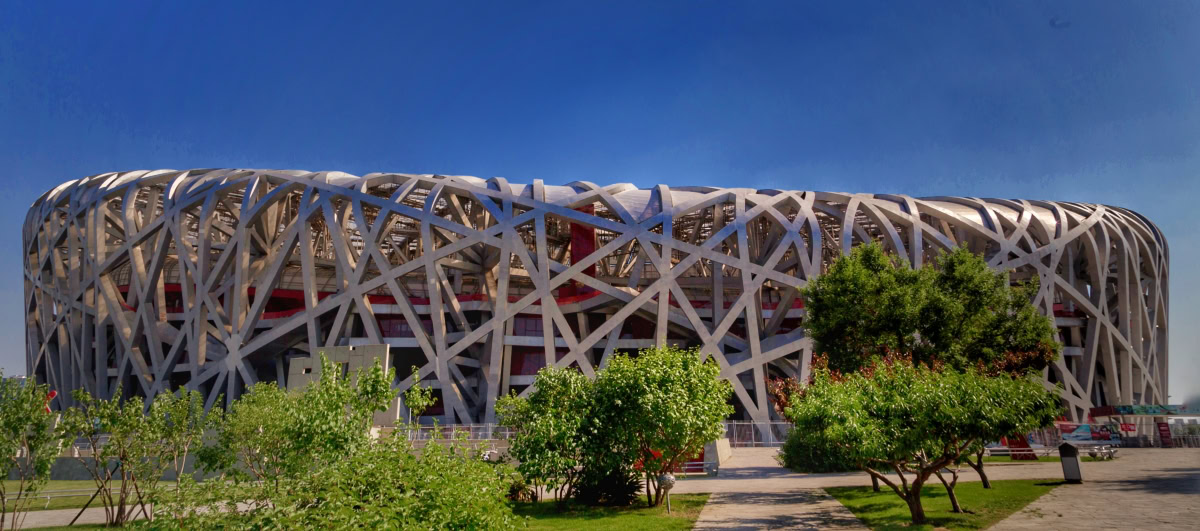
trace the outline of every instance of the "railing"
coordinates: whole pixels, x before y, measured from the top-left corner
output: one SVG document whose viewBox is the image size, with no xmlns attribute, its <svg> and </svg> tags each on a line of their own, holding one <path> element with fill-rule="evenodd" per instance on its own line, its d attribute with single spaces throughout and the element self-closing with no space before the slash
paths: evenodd
<svg viewBox="0 0 1200 531">
<path fill-rule="evenodd" d="M 411 429 L 411 439 L 420 441 L 437 440 L 448 440 L 461 437 L 469 441 L 490 441 L 507 440 L 511 437 L 512 429 L 498 424 L 449 424 L 445 425 L 420 425 Z M 406 429 L 401 427 L 384 429 L 383 432 Z"/>
<path fill-rule="evenodd" d="M 1172 434 L 1172 441 L 1174 447 L 1181 448 L 1200 448 L 1200 435 L 1184 434 Z"/>
<path fill-rule="evenodd" d="M 782 445 L 793 427 L 792 423 L 784 422 L 725 421 L 726 436 L 729 440 L 731 447 L 777 447 Z"/>
</svg>

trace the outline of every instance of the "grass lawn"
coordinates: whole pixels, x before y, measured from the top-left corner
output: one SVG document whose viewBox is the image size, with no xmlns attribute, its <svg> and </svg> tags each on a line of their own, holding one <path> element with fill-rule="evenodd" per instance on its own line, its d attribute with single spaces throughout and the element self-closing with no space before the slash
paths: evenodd
<svg viewBox="0 0 1200 531">
<path fill-rule="evenodd" d="M 1063 482 L 1052 480 L 1005 480 L 991 481 L 993 489 L 983 489 L 979 482 L 960 483 L 955 490 L 961 505 L 966 512 L 960 514 L 950 513 L 950 502 L 945 490 L 936 477 L 932 477 L 933 485 L 926 484 L 922 491 L 922 500 L 928 523 L 922 526 L 911 526 L 911 517 L 905 502 L 886 486 L 881 485 L 881 492 L 873 492 L 871 487 L 837 487 L 825 489 L 872 529 L 930 529 L 941 527 L 952 529 L 982 529 L 990 526 L 1019 510 Z"/>
<path fill-rule="evenodd" d="M 96 490 L 95 483 L 91 480 L 50 480 L 33 502 L 29 506 L 29 511 L 75 508 L 81 508 L 88 500 Z M 12 496 L 19 485 L 19 481 L 4 480 L 5 487 Z M 55 494 L 51 491 L 79 491 L 77 495 L 61 495 Z M 102 503 L 98 498 L 92 501 L 91 507 L 103 507 Z M 53 496 L 47 505 L 46 494 Z M 162 481 L 160 485 L 168 485 L 174 483 Z M 116 481 L 112 487 L 117 487 Z"/>
<path fill-rule="evenodd" d="M 666 504 L 657 508 L 646 508 L 644 496 L 639 499 L 639 503 L 629 507 L 591 507 L 569 503 L 560 510 L 554 500 L 535 503 L 518 504 L 513 508 L 517 516 L 528 516 L 529 529 L 546 530 L 574 530 L 578 529 L 631 531 L 642 530 L 690 530 L 708 498 L 709 494 L 678 494 L 671 496 L 672 514 L 667 514 Z"/>
</svg>

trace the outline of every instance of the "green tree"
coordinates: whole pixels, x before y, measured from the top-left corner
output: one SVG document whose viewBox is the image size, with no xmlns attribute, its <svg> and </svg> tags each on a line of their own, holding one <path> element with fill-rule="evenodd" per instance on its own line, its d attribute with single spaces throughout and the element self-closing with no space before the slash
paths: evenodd
<svg viewBox="0 0 1200 531">
<path fill-rule="evenodd" d="M 597 374 L 591 412 L 586 427 L 588 436 L 593 438 L 588 451 L 637 464 L 644 478 L 648 505 L 657 506 L 662 503 L 664 494 L 657 481 L 659 475 L 674 471 L 708 443 L 724 434 L 723 420 L 734 412 L 728 401 L 733 391 L 730 383 L 720 378 L 720 369 L 716 362 L 703 360 L 698 350 L 664 347 L 642 350 L 637 357 L 616 356 Z"/>
<path fill-rule="evenodd" d="M 1053 321 L 1040 313 L 1031 302 L 1037 291 L 1037 278 L 1026 284 L 1012 285 L 1008 273 L 993 271 L 983 258 L 963 246 L 939 254 L 934 261 L 914 271 L 903 258 L 886 254 L 877 243 L 860 246 L 834 261 L 828 272 L 809 283 L 802 291 L 807 310 L 804 327 L 814 342 L 814 351 L 825 355 L 832 370 L 852 372 L 880 357 L 896 354 L 911 357 L 915 362 L 949 366 L 955 370 L 976 369 L 990 375 L 1007 374 L 1019 375 L 1041 370 L 1057 358 L 1059 346 Z M 982 442 L 964 460 L 979 474 L 985 488 L 991 487 L 984 469 Z M 797 441 L 792 447 L 793 466 L 800 468 L 822 468 L 801 463 L 807 453 L 800 448 L 816 441 Z M 819 452 L 827 465 L 837 459 Z M 796 433 L 797 439 L 812 438 L 810 434 Z"/>
<path fill-rule="evenodd" d="M 414 381 L 412 386 L 403 393 L 403 400 L 408 411 L 408 418 L 407 423 L 411 428 L 415 420 L 418 425 L 420 415 L 435 403 L 432 387 L 428 386 L 422 386 L 419 377 L 419 368 L 413 365 L 411 369 Z"/>
<path fill-rule="evenodd" d="M 190 503 L 187 499 L 195 494 L 195 481 L 192 475 L 185 473 L 188 466 L 188 458 L 202 444 L 205 431 L 214 426 L 215 416 L 205 411 L 203 395 L 197 391 L 181 389 L 175 393 L 164 393 L 157 396 L 147 414 L 148 431 L 145 439 L 158 446 L 156 454 L 153 458 L 156 462 L 156 470 L 149 471 L 152 475 L 144 480 L 154 506 L 155 517 L 164 516 L 176 518 L 182 527 L 183 507 Z M 175 479 L 174 488 L 166 489 L 160 488 L 158 484 L 164 470 L 172 470 Z"/>
<path fill-rule="evenodd" d="M 6 378 L 0 370 L 0 455 L 4 456 L 3 477 L 0 477 L 0 530 L 20 528 L 33 497 L 45 486 L 49 478 L 51 468 L 62 447 L 63 437 L 53 429 L 57 415 L 51 413 L 47 405 L 52 396 L 48 386 L 36 384 L 30 379 L 21 384 L 15 379 Z M 6 479 L 10 470 L 16 470 L 17 479 L 16 488 L 11 490 Z"/>
<path fill-rule="evenodd" d="M 76 456 L 97 486 L 97 497 L 105 508 L 107 525 L 122 525 L 134 517 L 139 510 L 147 519 L 151 516 L 146 506 L 148 495 L 142 488 L 148 482 L 153 484 L 162 473 L 160 455 L 161 449 L 152 425 L 144 413 L 143 401 L 138 399 L 121 400 L 122 390 L 118 385 L 112 400 L 94 397 L 85 390 L 77 389 L 72 394 L 77 406 L 64 411 L 59 427 L 61 436 L 69 440 L 84 440 L 87 448 Z"/>
<path fill-rule="evenodd" d="M 911 360 L 890 357 L 871 363 L 858 372 L 841 374 L 815 362 L 812 381 L 788 408 L 787 415 L 795 424 L 795 430 L 814 432 L 838 449 L 841 458 L 861 469 L 889 487 L 908 504 L 914 524 L 924 523 L 925 515 L 920 496 L 922 487 L 930 476 L 959 459 L 964 452 L 980 442 L 1049 425 L 1061 411 L 1057 396 L 1029 377 L 1005 375 L 990 377 L 974 369 L 938 371 L 924 366 L 914 366 Z M 946 485 L 953 505 L 959 508 L 951 483 Z M 892 470 L 900 477 L 897 483 L 887 474 Z"/>
<path fill-rule="evenodd" d="M 510 441 L 509 454 L 520 463 L 516 469 L 535 487 L 544 486 L 555 493 L 555 499 L 562 500 L 572 497 L 583 461 L 584 441 L 581 430 L 592 400 L 592 381 L 575 369 L 546 367 L 540 370 L 535 377 L 534 388 L 527 399 L 512 395 L 501 398 L 497 405 L 500 423 L 514 430 Z"/>
<path fill-rule="evenodd" d="M 218 472 L 225 478 L 234 480 L 247 479 L 276 483 L 288 473 L 295 464 L 290 458 L 296 453 L 287 437 L 288 412 L 295 408 L 289 402 L 296 400 L 296 396 L 272 383 L 259 382 L 253 385 L 222 414 L 214 414 L 215 443 L 197 450 L 197 466 L 208 472 Z"/>
<path fill-rule="evenodd" d="M 830 370 L 852 372 L 876 359 L 893 353 L 909 356 L 917 363 L 943 363 L 957 370 L 977 367 L 989 374 L 1018 374 L 1043 368 L 1057 357 L 1059 346 L 1055 338 L 1056 331 L 1051 320 L 1040 314 L 1030 301 L 1037 288 L 1036 279 L 1026 285 L 1011 286 L 1008 273 L 991 270 L 983 259 L 963 246 L 940 254 L 932 263 L 912 270 L 904 259 L 885 253 L 877 243 L 856 247 L 850 253 L 835 260 L 826 273 L 812 280 L 802 291 L 807 311 L 804 327 L 814 342 L 814 351 L 826 355 Z"/>
</svg>

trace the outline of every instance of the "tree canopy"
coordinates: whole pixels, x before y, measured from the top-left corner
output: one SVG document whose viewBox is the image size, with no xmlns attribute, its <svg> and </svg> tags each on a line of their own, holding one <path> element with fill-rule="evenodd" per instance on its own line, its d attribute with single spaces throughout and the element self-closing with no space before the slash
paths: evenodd
<svg viewBox="0 0 1200 531">
<path fill-rule="evenodd" d="M 1008 273 L 991 270 L 983 259 L 963 246 L 940 254 L 933 262 L 914 270 L 902 258 L 888 254 L 876 243 L 856 247 L 850 253 L 834 261 L 826 273 L 813 279 L 802 290 L 807 312 L 804 327 L 814 342 L 814 351 L 827 356 L 830 369 L 845 372 L 853 371 L 891 353 L 909 356 L 917 363 L 943 363 L 955 369 L 978 368 L 990 374 L 1019 373 L 1042 369 L 1056 358 L 1059 349 L 1052 321 L 1039 313 L 1030 300 L 1037 289 L 1036 277 L 1027 284 L 1011 286 Z"/>
<path fill-rule="evenodd" d="M 510 396 L 501 398 L 497 405 L 500 422 L 516 429 L 510 439 L 509 455 L 519 463 L 516 469 L 536 488 L 542 486 L 555 493 L 557 499 L 572 497 L 582 462 L 585 442 L 581 429 L 591 406 L 593 385 L 591 380 L 575 369 L 547 367 L 539 371 L 535 377 L 534 389 L 526 399 Z"/>
<path fill-rule="evenodd" d="M 915 524 L 923 522 L 924 514 L 920 498 L 921 487 L 931 475 L 959 459 L 965 451 L 982 441 L 991 441 L 1010 434 L 1024 432 L 1051 424 L 1061 410 L 1056 394 L 1047 391 L 1041 383 L 1025 376 L 987 376 L 974 369 L 938 371 L 901 357 L 889 357 L 872 363 L 853 373 L 838 373 L 820 365 L 814 367 L 812 381 L 801 394 L 794 396 L 786 414 L 795 424 L 794 432 L 831 445 L 843 460 L 867 472 L 890 487 L 908 503 Z M 900 475 L 899 484 L 887 475 L 891 470 Z"/>
</svg>

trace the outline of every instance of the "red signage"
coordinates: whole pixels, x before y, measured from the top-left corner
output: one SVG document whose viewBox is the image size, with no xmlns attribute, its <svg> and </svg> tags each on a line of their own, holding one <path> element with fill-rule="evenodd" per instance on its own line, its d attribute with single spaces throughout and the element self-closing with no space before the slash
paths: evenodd
<svg viewBox="0 0 1200 531">
<path fill-rule="evenodd" d="M 1173 445 L 1169 423 L 1161 422 L 1157 424 L 1163 448 L 1173 448 Z"/>
<path fill-rule="evenodd" d="M 1124 432 L 1131 432 L 1136 431 L 1136 425 L 1132 423 L 1120 423 L 1120 430 Z"/>
<path fill-rule="evenodd" d="M 1018 434 L 1006 438 L 1005 443 L 1010 449 L 1010 459 L 1015 460 L 1038 460 L 1037 456 L 1031 448 L 1025 435 Z"/>
</svg>

